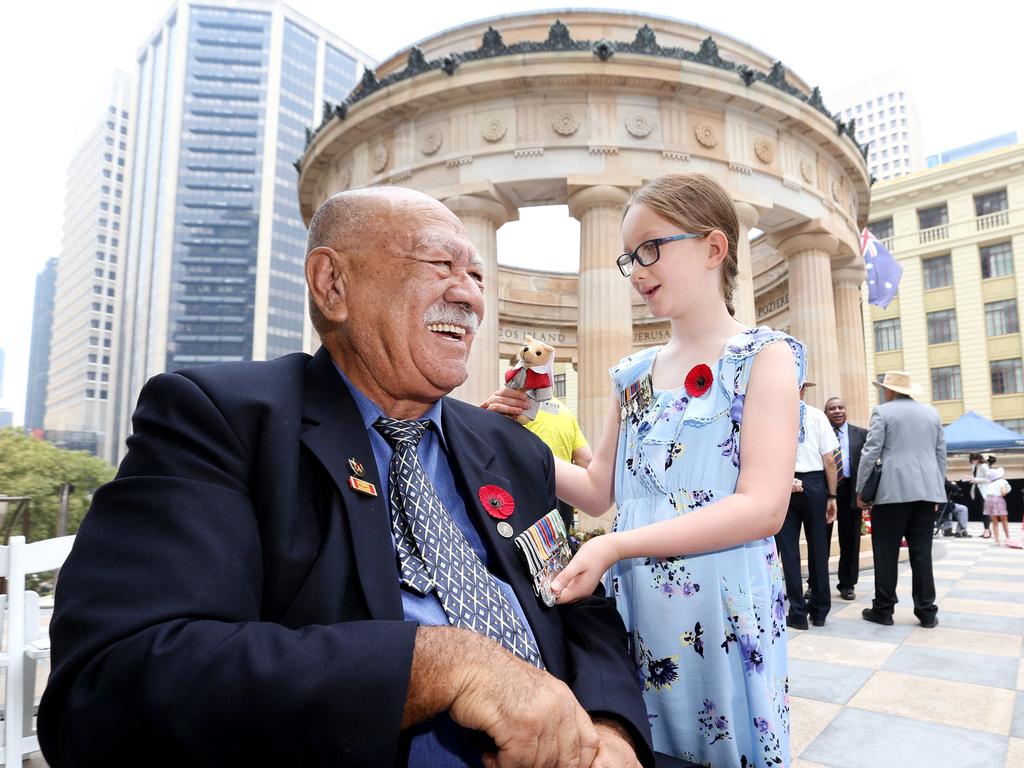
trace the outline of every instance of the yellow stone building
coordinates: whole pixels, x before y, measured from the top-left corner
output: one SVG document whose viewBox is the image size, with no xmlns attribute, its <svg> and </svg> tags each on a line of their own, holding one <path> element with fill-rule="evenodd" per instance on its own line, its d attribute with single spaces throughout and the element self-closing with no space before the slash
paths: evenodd
<svg viewBox="0 0 1024 768">
<path fill-rule="evenodd" d="M 934 404 L 946 424 L 971 410 L 1016 431 L 1024 431 L 1024 375 L 1018 306 L 1024 298 L 1024 144 L 1018 144 L 877 184 L 872 189 L 869 228 L 886 245 L 904 268 L 897 298 L 884 310 L 863 302 L 868 375 L 879 378 L 889 369 L 907 370 L 925 391 L 919 399 Z"/>
</svg>

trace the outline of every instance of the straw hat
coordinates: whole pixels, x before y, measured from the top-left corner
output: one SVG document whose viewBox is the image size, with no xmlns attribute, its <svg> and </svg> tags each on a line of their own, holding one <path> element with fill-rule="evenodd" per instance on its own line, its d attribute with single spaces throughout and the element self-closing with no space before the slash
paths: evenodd
<svg viewBox="0 0 1024 768">
<path fill-rule="evenodd" d="M 882 382 L 871 381 L 876 387 L 889 389 L 900 394 L 911 395 L 916 395 L 921 394 L 922 388 L 918 385 L 913 383 L 909 374 L 904 371 L 894 371 L 886 371 Z"/>
</svg>

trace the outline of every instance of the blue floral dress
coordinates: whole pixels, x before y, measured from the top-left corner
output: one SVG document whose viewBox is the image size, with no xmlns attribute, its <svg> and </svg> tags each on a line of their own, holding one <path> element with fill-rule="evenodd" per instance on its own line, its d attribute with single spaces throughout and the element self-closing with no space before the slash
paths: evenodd
<svg viewBox="0 0 1024 768">
<path fill-rule="evenodd" d="M 789 702 L 785 632 L 784 583 L 773 537 L 710 553 L 620 561 L 606 575 L 625 623 L 651 723 L 656 750 L 718 768 L 789 765 Z M 744 399 L 753 358 L 767 343 L 788 342 L 798 363 L 798 386 L 805 376 L 804 346 L 782 332 L 761 328 L 744 331 L 729 340 L 720 359 L 711 366 L 714 377 L 709 391 L 690 397 L 683 386 L 671 391 L 654 390 L 648 401 L 625 409 L 619 435 L 615 487 L 618 515 L 613 529 L 622 532 L 680 516 L 736 492 Z M 617 389 L 626 399 L 651 372 L 658 347 L 628 356 L 610 370 Z"/>
</svg>

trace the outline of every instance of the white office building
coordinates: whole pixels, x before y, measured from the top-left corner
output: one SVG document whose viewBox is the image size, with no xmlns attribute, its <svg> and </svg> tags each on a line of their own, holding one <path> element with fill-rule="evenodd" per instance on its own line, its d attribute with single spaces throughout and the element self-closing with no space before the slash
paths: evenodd
<svg viewBox="0 0 1024 768">
<path fill-rule="evenodd" d="M 897 72 L 889 72 L 851 85 L 829 95 L 826 100 L 833 113 L 845 123 L 854 118 L 856 122 L 855 136 L 860 145 L 868 147 L 867 159 L 871 174 L 881 181 L 908 174 L 926 167 L 920 121 L 906 77 Z"/>
<path fill-rule="evenodd" d="M 119 278 L 124 265 L 125 195 L 129 137 L 131 130 L 131 77 L 118 71 L 113 77 L 108 95 L 98 104 L 92 125 L 69 165 L 66 190 L 62 245 L 57 264 L 52 316 L 44 425 L 50 439 L 60 445 L 100 453 L 112 386 L 112 346 L 118 314 Z"/>
</svg>

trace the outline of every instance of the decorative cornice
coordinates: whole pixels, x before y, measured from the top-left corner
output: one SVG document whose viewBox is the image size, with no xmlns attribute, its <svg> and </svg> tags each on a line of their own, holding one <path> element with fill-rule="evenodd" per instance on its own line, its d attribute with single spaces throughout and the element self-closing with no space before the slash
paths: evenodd
<svg viewBox="0 0 1024 768">
<path fill-rule="evenodd" d="M 775 61 L 767 73 L 721 58 L 716 41 L 710 36 L 704 39 L 696 53 L 677 46 L 663 46 L 658 43 L 653 29 L 646 24 L 639 28 L 632 42 L 601 40 L 595 41 L 573 40 L 567 26 L 557 19 L 550 27 L 547 39 L 543 41 L 523 41 L 509 45 L 505 43 L 499 31 L 491 27 L 484 33 L 480 47 L 474 50 L 453 53 L 427 61 L 420 47 L 414 46 L 409 51 L 406 67 L 378 80 L 375 72 L 367 67 L 360 82 L 341 104 L 324 103 L 322 123 L 314 130 L 306 130 L 307 147 L 321 130 L 334 119 L 345 120 L 350 106 L 393 84 L 424 73 L 440 70 L 453 77 L 461 63 L 500 57 L 545 52 L 590 51 L 599 61 L 606 62 L 617 53 L 646 55 L 692 62 L 736 73 L 748 88 L 759 82 L 775 88 L 802 101 L 834 122 L 839 136 L 846 134 L 861 154 L 866 155 L 866 148 L 856 141 L 853 121 L 843 123 L 834 118 L 822 101 L 820 89 L 815 87 L 809 95 L 790 84 L 786 78 L 786 70 L 780 61 Z M 302 157 L 295 164 L 297 169 L 301 168 Z"/>
<path fill-rule="evenodd" d="M 538 146 L 536 147 L 525 147 L 515 148 L 513 151 L 513 156 L 517 158 L 528 157 L 539 157 L 544 155 L 544 146 Z"/>
<path fill-rule="evenodd" d="M 671 150 L 663 149 L 662 154 L 663 158 L 671 160 L 686 162 L 690 160 L 690 155 L 688 152 L 679 150 Z"/>
</svg>

